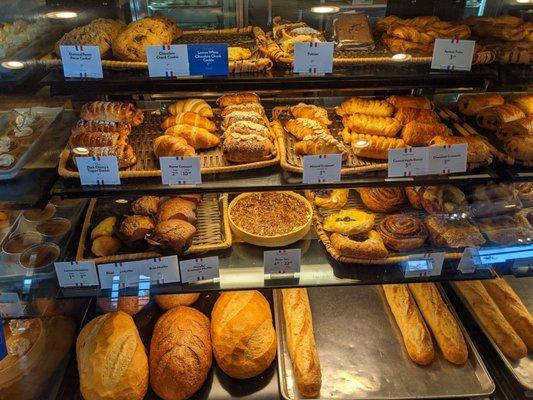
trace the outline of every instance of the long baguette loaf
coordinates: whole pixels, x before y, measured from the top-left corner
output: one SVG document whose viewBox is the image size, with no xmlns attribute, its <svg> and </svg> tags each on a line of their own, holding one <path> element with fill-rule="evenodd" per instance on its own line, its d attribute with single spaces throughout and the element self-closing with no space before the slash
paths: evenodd
<svg viewBox="0 0 533 400">
<path fill-rule="evenodd" d="M 417 283 L 415 284 L 409 284 L 408 286 L 425 320 L 429 326 L 445 359 L 455 364 L 462 365 L 468 360 L 468 350 L 461 330 L 455 319 L 444 302 L 437 288 L 434 283 Z"/>
<path fill-rule="evenodd" d="M 312 316 L 306 289 L 299 288 L 297 289 L 282 289 L 284 319 L 285 319 L 287 341 L 289 352 L 293 367 L 297 386 L 301 394 L 307 397 L 316 397 L 319 395 L 321 386 L 321 372 L 319 360 L 314 338 L 313 329 Z"/>
<path fill-rule="evenodd" d="M 410 294 L 407 285 L 403 284 L 391 284 L 382 286 L 387 301 L 402 334 L 404 343 L 410 358 L 416 363 L 422 365 L 428 365 L 434 360 L 434 350 L 430 334 L 422 316 L 414 300 Z"/>
<path fill-rule="evenodd" d="M 481 324 L 504 354 L 508 357 L 514 360 L 519 360 L 527 355 L 527 347 L 502 314 L 494 301 L 490 296 L 480 281 L 463 281 L 454 283 L 462 294 L 478 318 Z"/>
<path fill-rule="evenodd" d="M 533 350 L 533 317 L 529 312 L 515 292 L 504 279 L 497 278 L 493 280 L 482 281 L 483 285 L 509 323 L 525 343 L 529 350 Z"/>
</svg>

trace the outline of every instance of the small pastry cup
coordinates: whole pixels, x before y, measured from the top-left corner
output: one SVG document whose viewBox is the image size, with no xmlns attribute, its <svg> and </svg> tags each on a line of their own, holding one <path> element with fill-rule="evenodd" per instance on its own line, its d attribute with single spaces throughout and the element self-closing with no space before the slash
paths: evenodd
<svg viewBox="0 0 533 400">
<path fill-rule="evenodd" d="M 24 269 L 35 273 L 42 272 L 46 272 L 51 269 L 53 270 L 53 266 L 60 256 L 60 247 L 53 243 L 44 243 L 40 244 L 37 244 L 30 247 L 20 254 L 19 265 Z"/>
<path fill-rule="evenodd" d="M 36 226 L 36 231 L 40 233 L 43 237 L 46 242 L 50 242 L 59 243 L 65 236 L 70 230 L 72 225 L 70 220 L 60 217 L 54 217 L 41 222 Z"/>
</svg>

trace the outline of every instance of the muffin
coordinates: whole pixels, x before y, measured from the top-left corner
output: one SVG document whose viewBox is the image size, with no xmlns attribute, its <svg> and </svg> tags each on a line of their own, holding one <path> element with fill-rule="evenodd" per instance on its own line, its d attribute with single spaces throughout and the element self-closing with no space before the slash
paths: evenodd
<svg viewBox="0 0 533 400">
<path fill-rule="evenodd" d="M 135 200 L 132 204 L 132 210 L 134 214 L 148 216 L 152 216 L 157 214 L 158 209 L 160 201 L 160 198 L 156 196 L 143 196 Z"/>
<path fill-rule="evenodd" d="M 151 218 L 147 216 L 141 215 L 133 215 L 125 218 L 120 227 L 119 232 L 120 237 L 126 242 L 134 242 L 139 241 L 144 239 L 147 234 L 151 233 L 154 228 L 154 224 Z"/>
<path fill-rule="evenodd" d="M 182 251 L 189 247 L 196 232 L 196 228 L 191 224 L 185 221 L 178 219 L 173 219 L 158 223 L 153 232 L 152 240 L 163 246 L 178 252 Z"/>
<path fill-rule="evenodd" d="M 192 202 L 179 197 L 175 197 L 167 200 L 162 203 L 159 207 L 157 215 L 157 222 L 160 222 L 174 219 L 178 219 L 186 221 L 192 224 L 194 224 L 196 220 L 196 204 Z"/>
</svg>

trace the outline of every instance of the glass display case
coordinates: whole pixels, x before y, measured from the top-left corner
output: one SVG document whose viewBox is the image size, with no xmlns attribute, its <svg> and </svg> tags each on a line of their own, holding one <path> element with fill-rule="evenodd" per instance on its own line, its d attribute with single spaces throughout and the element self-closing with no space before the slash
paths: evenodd
<svg viewBox="0 0 533 400">
<path fill-rule="evenodd" d="M 0 25 L 0 334 L 0 399 L 278 399 L 529 399 L 533 388 L 533 176 L 532 9 L 527 1 L 276 1 L 31 1 L 20 5 L 0 0 L 3 10 Z M 312 67 L 297 73 L 302 48 L 332 49 L 319 57 L 332 71 Z M 452 58 L 441 64 L 446 51 L 472 52 L 465 65 Z M 216 72 L 196 65 L 209 54 L 217 64 Z M 164 66 L 157 64 L 158 56 L 173 55 Z"/>
</svg>

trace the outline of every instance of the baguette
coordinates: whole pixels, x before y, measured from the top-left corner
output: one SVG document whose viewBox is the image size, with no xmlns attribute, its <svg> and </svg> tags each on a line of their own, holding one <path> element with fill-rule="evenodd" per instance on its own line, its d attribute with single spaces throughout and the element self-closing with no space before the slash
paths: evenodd
<svg viewBox="0 0 533 400">
<path fill-rule="evenodd" d="M 505 280 L 499 277 L 495 279 L 483 281 L 483 285 L 506 319 L 524 342 L 529 350 L 533 350 L 533 318 L 518 296 Z"/>
<path fill-rule="evenodd" d="M 314 338 L 312 316 L 306 288 L 297 288 L 295 289 L 281 289 L 283 300 L 283 309 L 286 328 L 287 343 L 297 385 L 299 392 L 306 397 L 316 397 L 319 395 L 321 386 L 321 373 L 320 364 Z"/>
<path fill-rule="evenodd" d="M 476 315 L 480 323 L 503 353 L 509 358 L 513 360 L 519 360 L 527 355 L 527 347 L 508 322 L 500 311 L 496 304 L 480 281 L 463 281 L 454 283 L 466 300 L 470 307 Z"/>
<path fill-rule="evenodd" d="M 461 330 L 455 319 L 444 302 L 437 288 L 434 283 L 417 283 L 415 284 L 408 284 L 409 289 L 415 300 L 425 320 L 429 326 L 437 343 L 443 354 L 444 358 L 452 363 L 460 365 L 464 364 L 468 358 L 468 350 Z"/>
<path fill-rule="evenodd" d="M 410 358 L 416 363 L 422 365 L 428 365 L 434 360 L 434 350 L 430 334 L 422 316 L 414 300 L 409 292 L 407 285 L 403 284 L 391 284 L 382 286 L 385 296 L 394 317 L 402 335 L 404 343 Z"/>
</svg>

